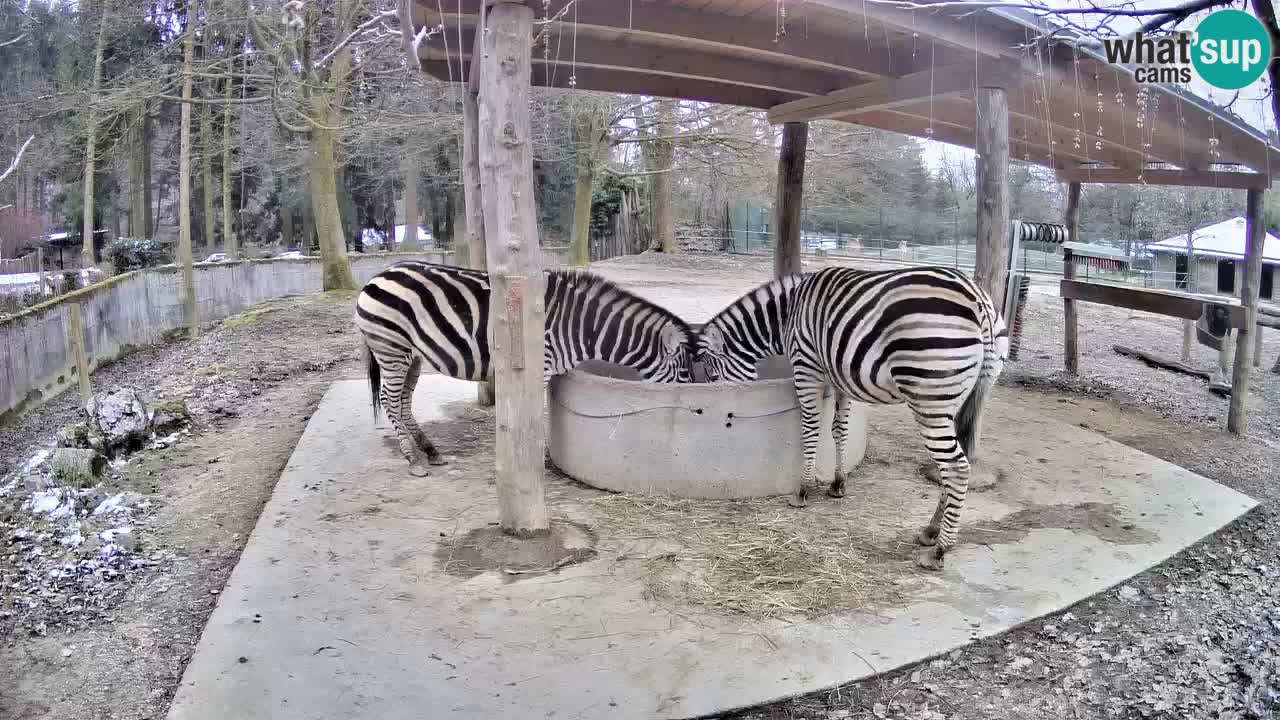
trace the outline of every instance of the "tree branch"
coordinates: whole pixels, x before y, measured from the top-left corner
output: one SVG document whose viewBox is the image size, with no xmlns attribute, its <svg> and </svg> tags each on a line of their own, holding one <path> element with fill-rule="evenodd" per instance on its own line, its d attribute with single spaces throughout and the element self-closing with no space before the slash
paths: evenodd
<svg viewBox="0 0 1280 720">
<path fill-rule="evenodd" d="M 15 157 L 8 168 L 0 176 L 0 182 L 4 181 L 7 177 L 15 171 L 19 165 L 25 152 L 30 144 L 34 139 L 35 135 L 33 133 L 19 149 Z"/>
<path fill-rule="evenodd" d="M 0 43 L 0 48 L 19 43 L 26 38 L 29 33 L 24 32 L 16 37 L 6 41 Z"/>
<path fill-rule="evenodd" d="M 357 37 L 378 24 L 384 19 L 397 16 L 400 10 L 391 10 L 380 12 L 359 26 L 321 58 L 313 64 L 312 68 L 319 68 L 325 65 L 338 53 L 344 49 Z"/>
</svg>

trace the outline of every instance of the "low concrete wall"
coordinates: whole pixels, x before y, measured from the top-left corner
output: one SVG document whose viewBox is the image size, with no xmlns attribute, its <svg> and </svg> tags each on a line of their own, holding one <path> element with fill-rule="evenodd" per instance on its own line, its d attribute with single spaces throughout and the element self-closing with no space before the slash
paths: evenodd
<svg viewBox="0 0 1280 720">
<path fill-rule="evenodd" d="M 174 266 L 127 273 L 60 297 L 0 321 L 0 420 L 57 394 L 76 382 L 74 359 L 67 337 L 71 303 L 81 305 L 86 351 L 91 370 L 122 356 L 133 348 L 152 344 L 183 325 L 180 272 Z M 301 259 L 261 260 L 196 265 L 195 281 L 200 322 L 218 321 L 268 299 L 322 291 L 319 258 Z M 393 263 L 413 258 L 452 264 L 451 253 L 441 250 L 412 253 L 350 255 L 351 270 L 359 285 Z M 564 248 L 544 248 L 544 260 L 549 268 L 562 264 L 568 253 Z"/>
</svg>

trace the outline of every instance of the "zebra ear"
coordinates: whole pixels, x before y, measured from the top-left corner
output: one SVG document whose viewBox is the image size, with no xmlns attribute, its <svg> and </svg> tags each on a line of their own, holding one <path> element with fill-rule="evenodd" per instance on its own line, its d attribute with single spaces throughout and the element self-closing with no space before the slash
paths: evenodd
<svg viewBox="0 0 1280 720">
<path fill-rule="evenodd" d="M 714 354 L 719 354 L 723 352 L 725 345 L 725 339 L 722 331 L 719 327 L 712 325 L 702 330 L 701 334 L 702 344 L 703 348 Z"/>
<path fill-rule="evenodd" d="M 686 341 L 684 333 L 674 324 L 669 324 L 664 327 L 660 333 L 660 340 L 664 349 L 668 355 L 672 355 L 681 350 Z"/>
</svg>

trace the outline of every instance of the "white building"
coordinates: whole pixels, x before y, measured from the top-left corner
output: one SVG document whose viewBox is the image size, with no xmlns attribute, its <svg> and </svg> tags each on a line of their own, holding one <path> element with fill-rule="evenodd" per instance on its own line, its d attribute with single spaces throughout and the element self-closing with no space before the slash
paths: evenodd
<svg viewBox="0 0 1280 720">
<path fill-rule="evenodd" d="M 1242 286 L 1246 240 L 1246 223 L 1244 217 L 1237 217 L 1193 231 L 1192 239 L 1196 271 L 1195 287 L 1187 288 L 1188 260 L 1186 234 L 1179 235 L 1147 246 L 1154 258 L 1154 277 L 1156 286 L 1174 289 L 1188 289 L 1192 292 L 1238 296 Z M 1280 237 L 1268 233 L 1265 239 L 1260 297 L 1266 300 L 1273 300 L 1277 268 L 1280 264 Z"/>
</svg>

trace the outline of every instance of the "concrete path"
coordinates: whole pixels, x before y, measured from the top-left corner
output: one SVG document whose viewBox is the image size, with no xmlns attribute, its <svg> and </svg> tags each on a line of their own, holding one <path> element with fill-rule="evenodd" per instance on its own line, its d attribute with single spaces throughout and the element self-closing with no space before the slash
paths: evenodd
<svg viewBox="0 0 1280 720">
<path fill-rule="evenodd" d="M 363 381 L 337 381 L 311 419 L 206 628 L 170 711 L 169 720 L 367 720 L 688 717 L 765 702 L 885 671 L 935 655 L 1062 608 L 1124 580 L 1223 526 L 1256 503 L 1200 476 L 1077 428 L 1038 418 L 1015 402 L 996 402 L 985 449 L 1014 479 L 971 497 L 962 528 L 993 527 L 1014 514 L 1045 519 L 991 544 L 963 544 L 949 558 L 945 572 L 920 584 L 905 606 L 868 613 L 850 612 L 810 622 L 750 622 L 696 611 L 673 612 L 652 600 L 618 557 L 603 557 L 544 575 L 512 576 L 492 571 L 465 577 L 444 572 L 443 540 L 496 521 L 492 484 L 453 482 L 446 471 L 425 479 L 410 478 L 392 445 L 390 428 L 371 426 L 367 387 Z M 418 387 L 417 412 L 428 423 L 475 396 L 472 384 L 429 377 Z M 1118 522 L 1067 524 L 1044 508 L 1105 506 Z M 937 488 L 919 483 L 909 501 L 924 504 Z"/>
</svg>

